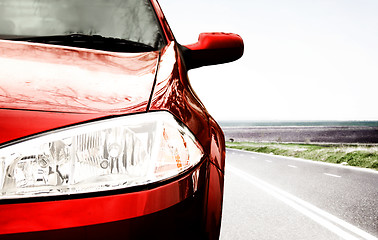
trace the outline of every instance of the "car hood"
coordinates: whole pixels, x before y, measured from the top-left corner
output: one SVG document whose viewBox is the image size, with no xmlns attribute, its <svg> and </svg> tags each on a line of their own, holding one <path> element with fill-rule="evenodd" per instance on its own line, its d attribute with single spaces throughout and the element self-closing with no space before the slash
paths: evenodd
<svg viewBox="0 0 378 240">
<path fill-rule="evenodd" d="M 119 115 L 146 111 L 153 86 L 160 52 L 136 53 L 116 53 L 87 49 L 50 45 L 0 40 L 0 143 L 19 137 L 91 119 L 112 115 Z"/>
<path fill-rule="evenodd" d="M 146 107 L 151 91 L 158 61 L 158 52 L 140 53 L 111 53 L 103 51 L 38 44 L 7 41 L 0 41 L 0 108 L 79 113 L 99 113 L 103 112 L 110 113 L 127 112 Z"/>
</svg>

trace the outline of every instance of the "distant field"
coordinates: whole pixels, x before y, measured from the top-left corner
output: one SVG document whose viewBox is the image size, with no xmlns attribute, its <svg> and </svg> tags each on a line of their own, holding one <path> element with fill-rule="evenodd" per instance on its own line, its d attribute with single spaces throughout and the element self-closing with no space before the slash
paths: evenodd
<svg viewBox="0 0 378 240">
<path fill-rule="evenodd" d="M 376 126 L 223 126 L 222 128 L 225 134 L 226 141 L 247 142 L 273 142 L 296 143 L 362 143 L 366 144 L 373 143 L 378 143 L 378 125 Z"/>
<path fill-rule="evenodd" d="M 283 127 L 287 126 L 291 127 L 295 126 L 298 127 L 316 127 L 314 126 L 323 127 L 351 127 L 355 126 L 364 127 L 378 127 L 378 121 L 220 121 L 220 125 L 223 127 L 275 127 L 273 126 L 279 127 Z"/>
</svg>

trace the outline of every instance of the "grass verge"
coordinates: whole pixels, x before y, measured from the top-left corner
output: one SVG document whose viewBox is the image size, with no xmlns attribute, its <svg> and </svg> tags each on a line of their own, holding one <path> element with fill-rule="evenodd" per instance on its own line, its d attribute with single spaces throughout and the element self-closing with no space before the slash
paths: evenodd
<svg viewBox="0 0 378 240">
<path fill-rule="evenodd" d="M 336 144 L 328 145 L 301 144 L 283 143 L 264 143 L 242 142 L 226 142 L 226 147 L 256 152 L 301 158 L 305 159 L 325 162 L 342 164 L 347 165 L 373 169 L 378 170 L 378 145 L 364 145 L 356 144 L 340 145 Z"/>
</svg>

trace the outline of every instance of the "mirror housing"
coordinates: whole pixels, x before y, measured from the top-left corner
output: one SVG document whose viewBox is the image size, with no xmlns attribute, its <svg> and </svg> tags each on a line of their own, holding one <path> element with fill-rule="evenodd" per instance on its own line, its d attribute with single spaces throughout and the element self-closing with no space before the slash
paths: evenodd
<svg viewBox="0 0 378 240">
<path fill-rule="evenodd" d="M 196 68 L 204 66 L 213 65 L 231 62 L 236 60 L 240 58 L 243 54 L 244 50 L 244 44 L 242 39 L 239 35 L 230 33 L 200 33 L 197 43 L 184 46 L 182 46 L 182 51 L 187 70 Z"/>
</svg>

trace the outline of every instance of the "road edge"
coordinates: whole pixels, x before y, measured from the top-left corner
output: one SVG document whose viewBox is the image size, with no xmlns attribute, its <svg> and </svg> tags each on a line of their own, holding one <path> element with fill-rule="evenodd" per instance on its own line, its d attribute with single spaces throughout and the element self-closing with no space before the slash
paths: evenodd
<svg viewBox="0 0 378 240">
<path fill-rule="evenodd" d="M 243 150 L 232 148 L 225 148 L 228 150 L 238 151 L 242 152 L 258 154 L 258 155 L 262 155 L 274 157 L 278 157 L 285 158 L 290 160 L 306 162 L 310 162 L 316 164 L 325 165 L 342 168 L 347 169 L 355 170 L 359 171 L 372 173 L 374 174 L 378 174 L 378 171 L 372 169 L 364 168 L 353 166 L 347 166 L 334 163 L 332 163 L 316 161 L 308 159 L 298 158 L 285 156 L 272 154 L 262 153 L 245 150 Z"/>
</svg>

